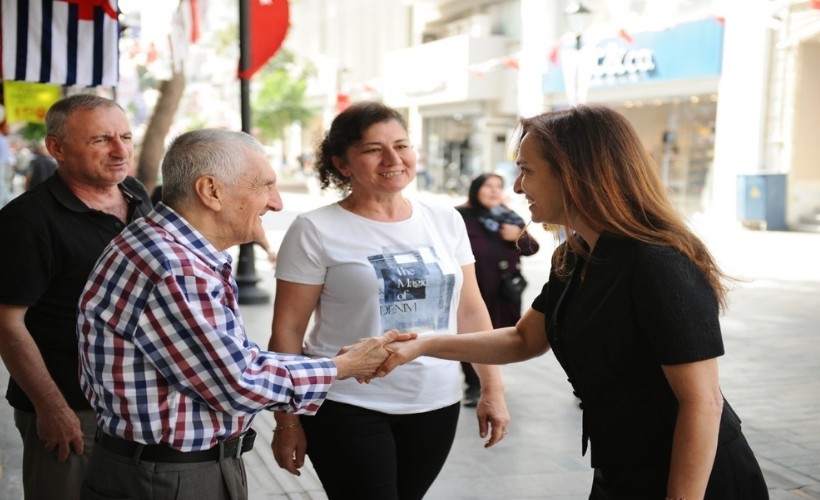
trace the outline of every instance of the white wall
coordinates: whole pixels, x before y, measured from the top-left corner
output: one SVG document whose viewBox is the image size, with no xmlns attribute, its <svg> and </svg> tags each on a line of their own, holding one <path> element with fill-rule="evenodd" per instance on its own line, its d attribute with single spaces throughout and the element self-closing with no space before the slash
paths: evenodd
<svg viewBox="0 0 820 500">
<path fill-rule="evenodd" d="M 743 173 L 755 173 L 763 167 L 763 127 L 766 110 L 766 98 L 769 64 L 768 50 L 771 33 L 767 25 L 770 14 L 769 2 L 762 0 L 748 0 L 744 2 L 726 2 L 724 13 L 726 26 L 724 39 L 722 75 L 718 87 L 719 96 L 716 121 L 715 156 L 713 170 L 713 197 L 707 213 L 713 223 L 736 223 L 736 203 L 737 175 Z"/>
</svg>

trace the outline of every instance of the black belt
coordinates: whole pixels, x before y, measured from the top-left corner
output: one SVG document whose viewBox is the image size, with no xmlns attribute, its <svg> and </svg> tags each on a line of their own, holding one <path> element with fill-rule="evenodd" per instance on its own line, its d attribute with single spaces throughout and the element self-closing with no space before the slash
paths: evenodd
<svg viewBox="0 0 820 500">
<path fill-rule="evenodd" d="M 207 450 L 183 452 L 164 445 L 147 445 L 102 433 L 98 444 L 104 449 L 115 454 L 151 462 L 178 463 L 192 463 L 218 461 L 223 458 L 238 458 L 253 448 L 256 432 L 251 429 L 242 435 L 220 443 L 212 448 Z"/>
</svg>

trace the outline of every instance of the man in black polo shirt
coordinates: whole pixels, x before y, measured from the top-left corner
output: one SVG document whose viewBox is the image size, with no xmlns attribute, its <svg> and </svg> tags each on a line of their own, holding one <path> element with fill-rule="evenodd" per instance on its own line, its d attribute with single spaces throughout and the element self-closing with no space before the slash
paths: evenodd
<svg viewBox="0 0 820 500">
<path fill-rule="evenodd" d="M 14 409 L 15 422 L 23 439 L 23 480 L 26 499 L 78 498 L 96 431 L 95 416 L 81 390 L 78 379 L 77 337 L 75 332 L 78 301 L 91 269 L 104 248 L 129 222 L 146 214 L 151 208 L 149 196 L 142 184 L 128 176 L 133 160 L 132 132 L 124 111 L 113 101 L 93 95 L 83 94 L 66 98 L 52 105 L 46 116 L 46 147 L 59 166 L 56 173 L 38 186 L 13 200 L 0 211 L 0 232 L 6 241 L 0 247 L 0 350 L 0 354 L 11 376 L 6 398 Z"/>
</svg>

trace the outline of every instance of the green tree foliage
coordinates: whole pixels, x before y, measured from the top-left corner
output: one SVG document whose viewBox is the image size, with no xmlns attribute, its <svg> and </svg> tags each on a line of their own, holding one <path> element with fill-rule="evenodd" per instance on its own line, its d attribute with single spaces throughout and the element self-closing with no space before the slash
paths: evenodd
<svg viewBox="0 0 820 500">
<path fill-rule="evenodd" d="M 314 71 L 312 67 L 301 67 L 296 64 L 294 56 L 289 50 L 281 49 L 266 65 L 255 78 L 257 82 L 253 84 L 252 114 L 251 118 L 254 128 L 258 131 L 261 140 L 283 139 L 286 128 L 295 123 L 304 124 L 316 114 L 317 110 L 308 105 L 306 96 L 307 80 Z"/>
<path fill-rule="evenodd" d="M 36 143 L 45 139 L 46 135 L 46 128 L 44 124 L 27 122 L 20 130 L 19 133 L 28 143 Z"/>
</svg>

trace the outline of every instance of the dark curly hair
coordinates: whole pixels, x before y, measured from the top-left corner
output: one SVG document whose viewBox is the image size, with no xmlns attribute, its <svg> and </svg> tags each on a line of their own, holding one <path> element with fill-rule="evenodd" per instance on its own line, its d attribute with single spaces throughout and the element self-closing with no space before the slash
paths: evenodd
<svg viewBox="0 0 820 500">
<path fill-rule="evenodd" d="M 407 130 L 406 122 L 403 116 L 396 110 L 381 103 L 369 101 L 364 101 L 353 104 L 336 116 L 317 149 L 316 168 L 318 172 L 321 190 L 333 187 L 343 193 L 349 192 L 351 188 L 351 180 L 336 168 L 332 161 L 333 157 L 339 157 L 345 159 L 348 148 L 361 140 L 366 130 L 374 124 L 394 120 Z"/>
</svg>

